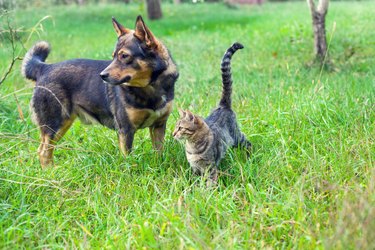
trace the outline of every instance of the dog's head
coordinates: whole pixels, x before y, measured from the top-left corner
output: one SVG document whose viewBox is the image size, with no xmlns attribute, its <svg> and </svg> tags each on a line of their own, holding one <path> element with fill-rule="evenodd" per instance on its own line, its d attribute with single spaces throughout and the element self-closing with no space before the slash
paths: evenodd
<svg viewBox="0 0 375 250">
<path fill-rule="evenodd" d="M 135 30 L 131 30 L 124 27 L 113 18 L 112 19 L 113 25 L 118 36 L 118 40 L 113 55 L 113 60 L 107 68 L 100 73 L 100 77 L 106 82 L 113 85 L 118 85 L 123 84 L 127 86 L 138 87 L 145 87 L 153 81 L 162 72 L 167 68 L 167 63 L 168 53 L 162 43 L 158 41 L 149 28 L 145 24 L 141 16 L 138 15 L 135 26 Z"/>
</svg>

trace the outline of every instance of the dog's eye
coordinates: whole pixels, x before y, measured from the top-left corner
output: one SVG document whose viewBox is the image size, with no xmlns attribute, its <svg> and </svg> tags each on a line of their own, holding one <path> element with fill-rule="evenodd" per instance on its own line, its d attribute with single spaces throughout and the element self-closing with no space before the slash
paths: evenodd
<svg viewBox="0 0 375 250">
<path fill-rule="evenodd" d="M 127 54 L 122 54 L 120 55 L 121 59 L 125 59 L 129 57 Z"/>
</svg>

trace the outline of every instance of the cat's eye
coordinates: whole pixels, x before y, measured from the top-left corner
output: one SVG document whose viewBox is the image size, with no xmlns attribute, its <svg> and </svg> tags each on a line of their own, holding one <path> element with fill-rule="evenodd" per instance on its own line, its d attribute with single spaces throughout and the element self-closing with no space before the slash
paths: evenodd
<svg viewBox="0 0 375 250">
<path fill-rule="evenodd" d="M 182 128 L 181 131 L 182 132 L 186 134 L 193 134 L 194 132 L 195 131 L 187 128 Z"/>
</svg>

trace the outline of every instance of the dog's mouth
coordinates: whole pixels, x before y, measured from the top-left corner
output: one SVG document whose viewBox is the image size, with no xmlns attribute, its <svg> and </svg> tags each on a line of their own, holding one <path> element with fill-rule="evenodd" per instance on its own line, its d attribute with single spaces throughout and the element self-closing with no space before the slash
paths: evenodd
<svg viewBox="0 0 375 250">
<path fill-rule="evenodd" d="M 129 76 L 125 76 L 121 81 L 121 84 L 128 84 L 131 79 L 132 78 L 128 75 Z"/>
<path fill-rule="evenodd" d="M 149 80 L 146 78 L 142 79 L 144 78 L 139 79 L 131 77 L 133 76 L 128 75 L 123 78 L 120 80 L 113 78 L 108 75 L 109 76 L 103 77 L 101 74 L 101 77 L 105 83 L 115 86 L 119 85 L 123 86 L 141 88 L 145 87 L 149 84 Z"/>
<path fill-rule="evenodd" d="M 110 77 L 105 78 L 105 80 L 102 76 L 103 81 L 109 84 L 114 85 L 119 85 L 123 84 L 126 85 L 130 85 L 129 82 L 131 80 L 131 76 L 127 75 L 129 76 L 125 76 L 123 79 L 119 80 L 114 79 Z"/>
</svg>

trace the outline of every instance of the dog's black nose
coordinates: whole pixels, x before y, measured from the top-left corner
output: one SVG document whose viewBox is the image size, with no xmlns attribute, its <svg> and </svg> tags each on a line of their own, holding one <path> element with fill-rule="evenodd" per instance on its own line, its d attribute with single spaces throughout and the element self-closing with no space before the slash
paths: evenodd
<svg viewBox="0 0 375 250">
<path fill-rule="evenodd" d="M 100 77 L 104 80 L 108 79 L 109 75 L 109 73 L 102 73 L 104 72 L 100 73 Z"/>
</svg>

